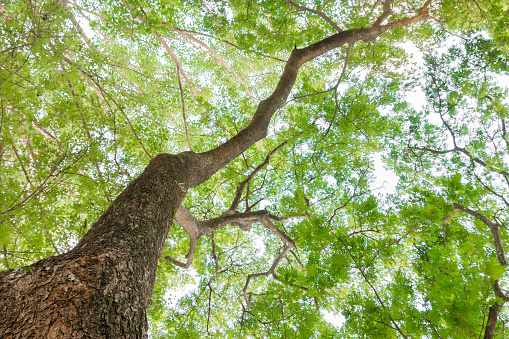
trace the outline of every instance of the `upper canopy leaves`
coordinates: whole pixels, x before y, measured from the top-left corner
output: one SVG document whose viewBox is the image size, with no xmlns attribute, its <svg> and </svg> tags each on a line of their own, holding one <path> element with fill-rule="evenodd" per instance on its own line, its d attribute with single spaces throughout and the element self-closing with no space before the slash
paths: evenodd
<svg viewBox="0 0 509 339">
<path fill-rule="evenodd" d="M 430 15 L 425 21 L 387 31 L 373 41 L 363 41 L 336 49 L 304 65 L 288 101 L 272 119 L 268 137 L 250 148 L 211 179 L 188 194 L 185 205 L 199 220 L 217 217 L 231 205 L 237 185 L 279 144 L 288 142 L 249 183 L 238 210 L 268 209 L 277 216 L 305 216 L 277 224 L 297 245 L 277 268 L 273 279 L 258 278 L 249 283 L 250 309 L 240 297 L 247 274 L 267 271 L 283 247 L 281 239 L 258 224 L 248 233 L 230 225 L 200 239 L 190 274 L 161 261 L 150 315 L 153 337 L 247 336 L 356 337 L 423 337 L 462 338 L 479 335 L 486 322 L 489 306 L 506 301 L 494 286 L 505 289 L 505 269 L 496 242 L 505 247 L 509 184 L 506 87 L 507 75 L 507 1 L 462 2 L 431 2 Z M 123 1 L 88 2 L 16 1 L 0 5 L 0 70 L 1 127 L 0 236 L 3 269 L 16 267 L 72 247 L 120 191 L 158 152 L 206 151 L 232 137 L 249 122 L 259 102 L 272 93 L 292 49 L 305 47 L 340 31 L 371 26 L 383 12 L 383 3 L 335 1 Z M 401 180 L 392 195 L 377 195 L 374 160 L 381 152 Z M 180 227 L 172 227 L 164 254 L 180 259 L 188 249 L 187 236 Z M 411 17 L 424 5 L 417 1 L 395 1 L 387 23 Z M 409 41 L 427 56 L 421 73 L 408 52 Z M 342 314 L 345 322 L 341 330 L 324 321 L 323 310 Z M 427 105 L 417 109 L 409 92 L 422 88 Z M 171 304 L 169 295 L 193 282 L 198 286 Z M 499 324 L 507 320 L 502 312 Z"/>
</svg>

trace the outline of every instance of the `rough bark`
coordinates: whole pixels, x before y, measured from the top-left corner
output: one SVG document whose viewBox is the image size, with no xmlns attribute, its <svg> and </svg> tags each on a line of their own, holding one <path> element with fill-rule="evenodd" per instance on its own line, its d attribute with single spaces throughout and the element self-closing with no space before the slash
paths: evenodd
<svg viewBox="0 0 509 339">
<path fill-rule="evenodd" d="M 44 259 L 24 269 L 19 268 L 1 273 L 0 279 L 0 338 L 145 338 L 147 331 L 146 311 L 152 294 L 157 264 L 171 221 L 187 190 L 185 174 L 188 167 L 179 156 L 161 154 L 152 160 L 143 173 L 124 190 L 74 249 L 64 254 Z"/>
<path fill-rule="evenodd" d="M 488 319 L 485 330 L 484 339 L 492 339 L 494 338 L 497 321 L 499 312 L 500 312 L 504 305 L 500 305 L 496 304 L 489 307 L 489 312 Z"/>
<path fill-rule="evenodd" d="M 151 160 L 145 171 L 121 193 L 74 249 L 61 255 L 44 259 L 24 269 L 9 270 L 0 274 L 0 338 L 147 338 L 146 310 L 152 293 L 158 260 L 171 222 L 189 187 L 198 186 L 256 142 L 265 137 L 271 117 L 286 101 L 295 83 L 299 69 L 305 63 L 335 48 L 361 40 L 371 41 L 384 31 L 396 27 L 407 25 L 427 17 L 427 8 L 432 0 L 427 0 L 422 9 L 416 16 L 387 24 L 340 32 L 305 48 L 292 51 L 279 82 L 272 95 L 260 103 L 249 125 L 230 140 L 210 151 L 202 153 L 186 152 L 177 155 L 161 154 Z"/>
</svg>

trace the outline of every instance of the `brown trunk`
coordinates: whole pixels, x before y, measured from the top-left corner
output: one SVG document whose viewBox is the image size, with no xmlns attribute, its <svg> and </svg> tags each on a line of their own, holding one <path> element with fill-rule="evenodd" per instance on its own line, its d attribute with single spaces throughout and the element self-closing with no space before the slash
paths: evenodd
<svg viewBox="0 0 509 339">
<path fill-rule="evenodd" d="M 64 254 L 48 258 L 35 263 L 25 270 L 19 268 L 0 273 L 0 338 L 147 338 L 146 310 L 152 293 L 158 260 L 172 219 L 188 188 L 198 186 L 256 142 L 264 138 L 272 116 L 286 101 L 296 80 L 299 69 L 303 64 L 335 48 L 361 40 L 370 41 L 386 30 L 411 24 L 427 17 L 427 8 L 432 0 L 427 0 L 416 16 L 386 24 L 341 32 L 302 49 L 293 50 L 274 93 L 260 103 L 249 126 L 223 144 L 205 153 L 184 152 L 178 155 L 161 154 L 152 160 L 143 173 L 122 192 L 74 249 Z"/>
<path fill-rule="evenodd" d="M 498 315 L 501 310 L 503 306 L 504 305 L 494 305 L 490 307 L 489 308 L 489 312 L 488 319 L 485 330 L 484 339 L 492 339 L 494 338 L 496 326 L 498 318 Z"/>
<path fill-rule="evenodd" d="M 186 178 L 187 166 L 178 155 L 161 154 L 152 160 L 144 172 L 123 191 L 75 248 L 67 253 L 36 262 L 26 270 L 18 269 L 2 272 L 0 279 L 0 338 L 145 338 L 147 331 L 146 310 L 151 297 L 158 260 L 174 213 L 184 197 L 187 189 Z"/>
</svg>

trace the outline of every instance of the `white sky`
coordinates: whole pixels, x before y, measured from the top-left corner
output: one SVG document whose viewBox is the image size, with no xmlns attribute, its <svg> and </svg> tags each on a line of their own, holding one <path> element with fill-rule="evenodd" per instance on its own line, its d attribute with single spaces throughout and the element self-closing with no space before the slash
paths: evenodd
<svg viewBox="0 0 509 339">
<path fill-rule="evenodd" d="M 375 169 L 374 174 L 375 178 L 371 186 L 372 189 L 376 189 L 376 193 L 384 195 L 392 193 L 395 189 L 399 179 L 395 173 L 385 168 L 382 159 L 381 154 L 376 154 L 373 158 Z M 194 277 L 195 282 L 184 285 L 182 289 L 169 291 L 165 296 L 167 303 L 170 308 L 176 308 L 179 300 L 185 295 L 196 289 L 199 281 L 199 277 L 196 271 L 191 268 L 188 272 Z M 424 93 L 420 90 L 416 89 L 415 91 L 407 93 L 407 98 L 411 98 L 409 102 L 415 110 L 419 111 L 424 107 L 426 100 Z M 412 54 L 411 62 L 418 66 L 424 65 L 423 54 L 416 48 L 414 44 L 410 42 L 406 42 L 401 45 L 407 53 Z M 345 321 L 343 315 L 324 310 L 320 310 L 325 320 L 337 328 L 341 328 Z M 87 20 L 83 18 L 77 18 L 84 32 L 89 39 L 94 37 L 94 33 L 91 29 Z M 271 203 L 265 200 L 260 203 L 260 208 L 264 208 Z"/>
</svg>

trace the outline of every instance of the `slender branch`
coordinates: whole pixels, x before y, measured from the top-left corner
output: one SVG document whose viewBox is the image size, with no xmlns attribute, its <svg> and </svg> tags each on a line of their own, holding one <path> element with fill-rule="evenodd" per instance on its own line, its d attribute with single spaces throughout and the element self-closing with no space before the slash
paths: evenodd
<svg viewBox="0 0 509 339">
<path fill-rule="evenodd" d="M 26 170 L 22 160 L 16 148 L 14 142 L 12 145 L 12 148 L 17 159 L 25 175 L 27 182 L 28 187 L 32 186 L 32 182 L 31 178 Z M 26 185 L 25 188 L 27 187 Z"/>
<path fill-rule="evenodd" d="M 185 110 L 185 105 L 183 93 L 182 85 L 180 77 L 180 69 L 177 69 L 177 75 L 179 87 L 181 101 L 182 113 L 184 123 L 185 131 L 187 139 L 189 150 L 192 151 L 192 149 L 189 134 L 187 122 Z"/>
<path fill-rule="evenodd" d="M 488 226 L 491 232 L 496 252 L 497 258 L 500 264 L 501 265 L 507 267 L 508 265 L 507 261 L 505 257 L 504 251 L 501 239 L 499 232 L 499 224 L 491 221 L 487 217 L 480 213 L 476 211 L 470 209 L 458 203 L 453 203 L 454 208 L 460 210 L 469 214 L 477 219 L 481 221 Z"/>
<path fill-rule="evenodd" d="M 42 135 L 52 141 L 61 151 L 62 147 L 60 143 L 56 137 L 43 128 L 38 126 L 35 122 L 32 122 L 31 125 Z"/>
<path fill-rule="evenodd" d="M 50 243 L 55 251 L 56 254 L 61 254 L 61 253 L 58 249 L 53 241 L 53 240 L 50 234 L 49 233 L 48 229 L 45 223 L 44 225 L 45 233 L 47 237 L 50 242 Z"/>
<path fill-rule="evenodd" d="M 471 160 L 485 168 L 486 170 L 500 174 L 506 178 L 509 178 L 509 172 L 499 169 L 493 167 L 482 160 L 471 154 L 466 148 L 455 146 L 454 148 L 444 151 L 436 150 L 424 147 L 409 147 L 408 149 L 425 151 L 429 152 L 433 154 L 445 154 L 453 152 L 460 152 L 468 156 Z"/>
<path fill-rule="evenodd" d="M 64 61 L 69 64 L 75 67 L 87 78 L 95 84 L 99 88 L 100 92 L 108 97 L 116 106 L 119 110 L 124 116 L 130 128 L 138 142 L 149 159 L 152 159 L 152 157 L 140 139 L 130 120 L 128 114 L 124 110 L 112 96 L 105 90 L 102 87 L 96 80 L 92 74 L 88 74 L 87 70 L 82 67 L 74 62 L 70 57 L 64 57 Z M 111 109 L 112 109 L 108 101 L 105 101 Z M 88 130 L 85 131 L 89 134 Z"/>
<path fill-rule="evenodd" d="M 283 258 L 285 258 L 289 251 L 290 251 L 295 247 L 295 243 L 283 232 L 277 228 L 267 216 L 260 218 L 260 222 L 261 222 L 263 226 L 277 234 L 280 239 L 285 243 L 283 250 L 274 261 L 269 269 L 265 272 L 250 274 L 247 276 L 245 284 L 242 292 L 244 300 L 248 309 L 252 308 L 251 307 L 251 299 L 248 295 L 247 290 L 250 283 L 252 279 L 260 277 L 264 277 L 274 275 L 276 267 L 277 267 Z M 251 295 L 251 293 L 248 294 Z"/>
<path fill-rule="evenodd" d="M 339 32 L 343 31 L 333 20 L 324 13 L 322 11 L 310 8 L 297 4 L 291 0 L 284 0 L 287 4 L 301 11 L 306 11 L 315 14 L 319 16 L 323 19 L 331 26 L 336 30 Z"/>
<path fill-rule="evenodd" d="M 346 51 L 346 55 L 343 67 L 342 72 L 335 86 L 335 91 L 336 91 L 344 76 L 345 75 L 348 63 L 349 63 L 351 50 L 354 44 L 355 43 L 350 43 Z"/>
<path fill-rule="evenodd" d="M 237 185 L 237 189 L 232 203 L 229 210 L 236 211 L 241 200 L 242 194 L 245 188 L 258 173 L 260 171 L 268 165 L 272 156 L 282 147 L 286 145 L 287 140 L 279 145 L 274 149 L 268 153 L 264 161 L 254 169 L 248 177 Z"/>
<path fill-rule="evenodd" d="M 251 100 L 252 100 L 256 105 L 257 101 L 251 92 L 249 88 L 240 76 L 223 60 L 221 56 L 212 49 L 205 43 L 189 34 L 185 31 L 181 30 L 174 30 L 178 33 L 188 38 L 204 48 L 208 52 L 215 58 L 219 61 L 219 63 L 229 71 L 239 81 L 246 91 Z"/>
<path fill-rule="evenodd" d="M 377 290 L 376 289 L 372 284 L 366 275 L 364 271 L 355 258 L 351 252 L 349 248 L 344 242 L 344 241 L 340 239 L 343 245 L 346 249 L 357 268 L 366 282 L 370 287 L 374 293 L 381 306 L 388 311 L 387 314 L 394 327 L 391 326 L 383 322 L 382 323 L 389 327 L 398 332 L 402 335 L 403 338 L 407 339 L 408 337 L 403 332 L 391 315 L 388 308 L 386 306 L 382 299 L 379 295 Z"/>
<path fill-rule="evenodd" d="M 176 65 L 178 70 L 179 71 L 180 71 L 183 77 L 193 96 L 197 96 L 197 95 L 183 67 L 175 53 L 173 51 L 166 42 L 162 36 L 154 34 L 163 47 L 167 52 Z"/>
<path fill-rule="evenodd" d="M 48 181 L 53 177 L 55 177 L 54 173 L 59 164 L 65 159 L 65 156 L 61 156 L 63 157 L 58 158 L 55 162 L 50 170 L 50 174 L 43 180 L 41 182 L 37 188 L 20 202 L 16 203 L 20 196 L 17 197 L 5 210 L 0 212 L 0 214 L 7 214 L 24 205 L 33 198 L 37 196 L 41 192 L 42 192 Z"/>
</svg>

